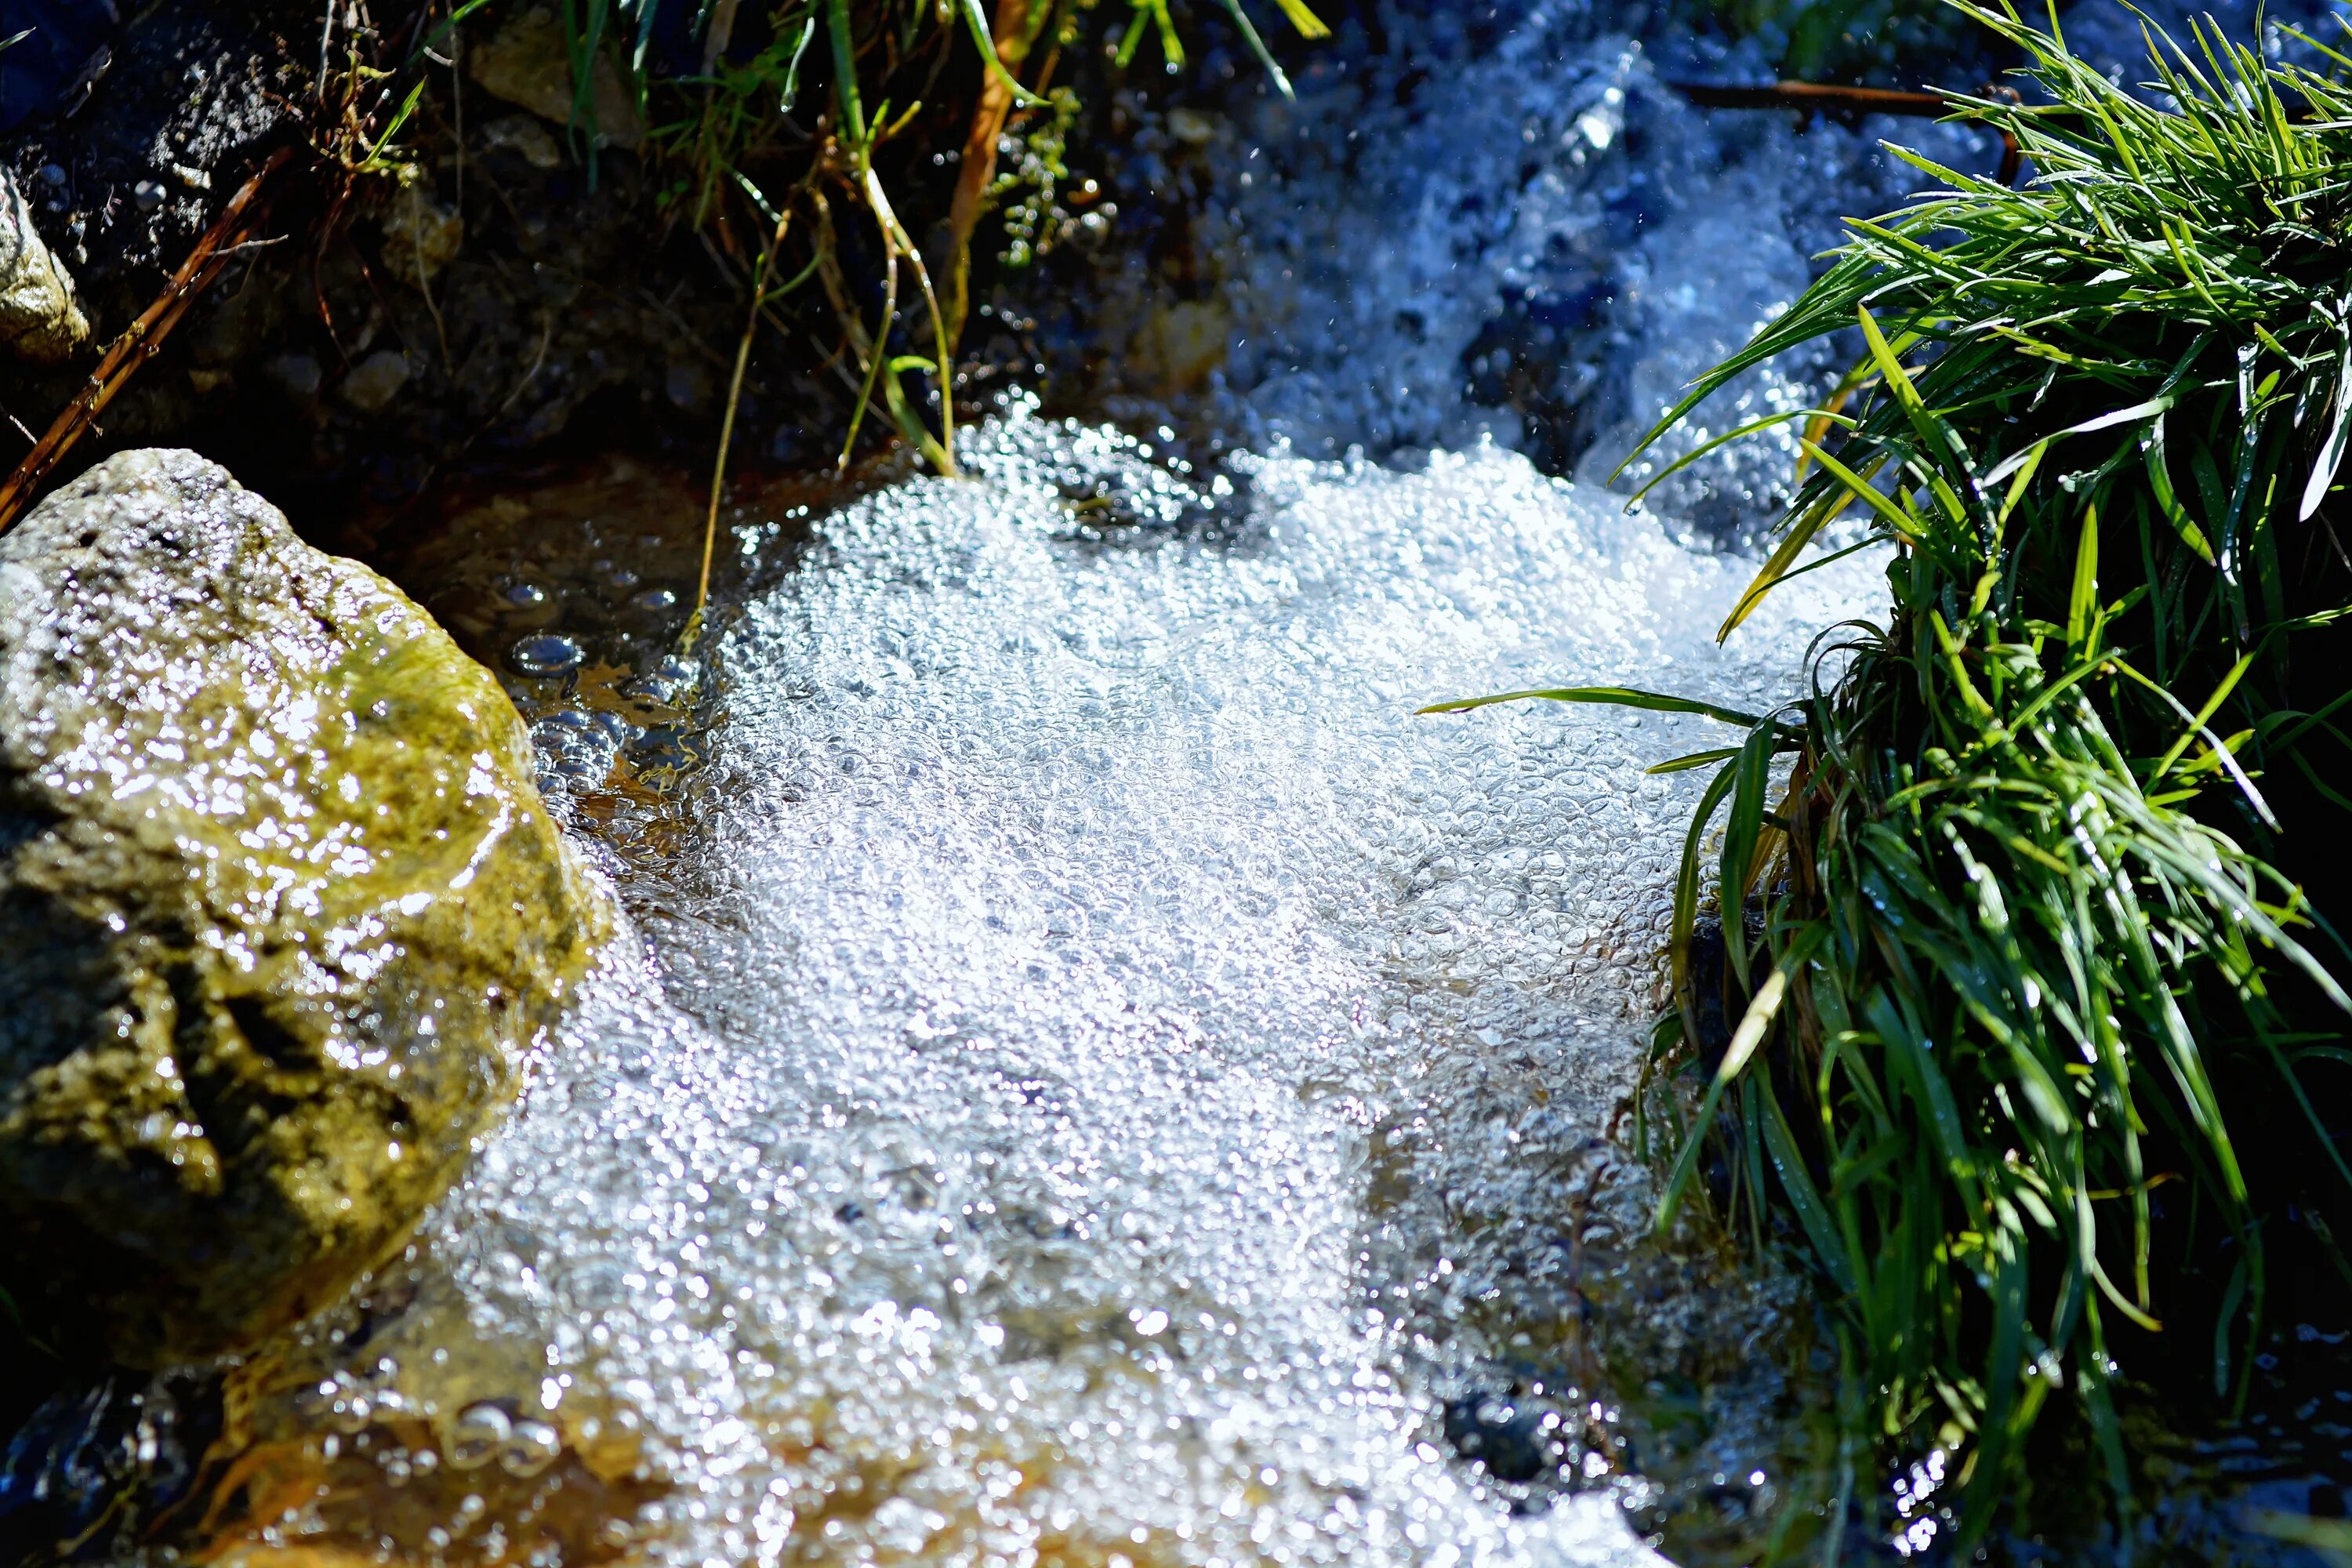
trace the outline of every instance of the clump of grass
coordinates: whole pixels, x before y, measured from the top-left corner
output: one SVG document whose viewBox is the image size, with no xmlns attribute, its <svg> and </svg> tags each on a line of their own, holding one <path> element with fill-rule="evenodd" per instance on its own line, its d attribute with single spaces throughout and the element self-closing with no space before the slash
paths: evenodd
<svg viewBox="0 0 2352 1568">
<path fill-rule="evenodd" d="M 878 415 L 940 474 L 955 473 L 954 361 L 970 303 L 971 251 L 982 217 L 1020 183 L 996 174 L 999 151 L 1016 116 L 1028 115 L 1044 156 L 1024 161 L 1050 185 L 1078 106 L 1069 89 L 1052 86 L 1055 70 L 1098 0 L 781 0 L 752 15 L 736 0 L 568 0 L 561 9 L 572 47 L 575 121 L 593 134 L 593 66 L 606 50 L 620 53 L 657 150 L 675 168 L 672 210 L 743 263 L 749 298 L 713 467 L 701 583 L 687 640 L 696 637 L 708 591 L 711 551 L 742 383 L 762 321 L 794 337 L 778 307 L 812 280 L 820 285 L 841 332 L 831 363 L 852 363 L 854 394 L 838 458 L 846 468 L 869 410 Z M 926 99 L 942 91 L 954 101 L 957 56 L 967 47 L 976 58 L 976 90 L 964 89 L 968 126 L 949 210 L 942 289 L 877 159 L 892 142 L 924 142 Z M 1167 0 L 1131 0 L 1133 17 L 1116 56 L 1122 68 L 1131 61 L 1148 23 L 1155 26 L 1171 71 L 1183 63 L 1181 37 Z M 869 225 L 880 253 L 882 301 L 873 320 L 860 305 L 863 281 L 843 265 L 843 224 Z M 702 43 L 702 71 L 664 80 L 650 69 L 655 42 L 666 22 Z M 1220 0 L 1224 12 L 1286 96 L 1291 89 L 1240 0 Z M 1302 37 L 1328 34 L 1304 0 L 1276 0 Z M 898 343 L 909 279 L 920 305 L 915 348 Z M 766 42 L 733 59 L 729 49 L 739 31 L 759 28 Z M 1024 261 L 1036 251 L 1034 218 L 1013 247 Z M 932 380 L 929 398 L 908 392 L 909 374 Z M 488 2 L 466 0 L 455 16 Z"/>
<path fill-rule="evenodd" d="M 994 170 L 1008 122 L 1027 115 L 1049 139 L 1066 135 L 1076 103 L 1052 78 L 1098 0 L 785 0 L 761 7 L 686 0 L 566 0 L 562 11 L 572 48 L 577 118 L 593 121 L 593 65 L 603 51 L 620 55 L 658 148 L 677 169 L 676 210 L 695 227 L 710 229 L 763 280 L 752 286 L 756 312 L 812 279 L 824 285 L 862 381 L 843 448 L 845 459 L 871 405 L 943 472 L 953 470 L 952 356 L 967 310 L 970 250 L 984 211 L 1012 193 Z M 969 121 L 949 220 L 943 289 L 895 205 L 877 157 L 891 142 L 924 141 L 942 106 Z M 866 321 L 851 301 L 860 289 L 840 271 L 836 244 L 845 212 L 858 211 L 879 242 L 885 300 L 879 321 Z M 1149 23 L 1155 28 L 1171 70 L 1184 62 L 1183 43 L 1167 0 L 1136 0 L 1118 59 L 1129 63 Z M 655 41 L 667 26 L 703 44 L 700 73 L 662 79 L 654 73 Z M 1222 9 L 1283 92 L 1290 89 L 1241 0 L 1221 0 Z M 892 353 L 905 275 L 913 284 L 926 353 Z M 927 427 L 901 378 L 915 372 L 933 376 L 937 430 Z M 1302 0 L 1276 0 L 1300 35 L 1318 38 L 1328 31 Z M 730 51 L 730 43 L 745 35 L 765 39 L 755 49 Z M 788 238 L 796 226 L 804 264 L 793 266 Z M 772 285 L 764 275 L 781 266 L 791 281 Z"/>
<path fill-rule="evenodd" d="M 1770 556 L 1723 635 L 1801 564 L 1822 526 L 1859 505 L 1889 559 L 1890 613 L 1827 637 L 1809 695 L 1771 714 L 1715 714 L 1748 728 L 1740 744 L 1663 766 L 1719 765 L 1691 828 L 1677 895 L 1667 1049 L 1696 1042 L 1700 974 L 1693 955 L 1706 873 L 1717 878 L 1733 1031 L 1671 1167 L 1658 1224 L 1671 1225 L 1711 1146 L 1730 1170 L 1731 1225 L 1790 1237 L 1826 1286 L 1858 1438 L 1955 1455 L 1964 1547 L 1994 1521 L 2031 1427 L 2054 1395 L 2075 1403 L 2122 1510 L 2131 1485 L 2112 1394 L 2117 1352 L 2211 1364 L 2218 1392 L 2242 1383 L 2265 1303 L 2265 1241 L 2292 1201 L 2321 1245 L 2352 1185 L 2322 1107 L 2343 1105 L 2348 954 L 2326 920 L 2334 843 L 2349 827 L 2352 562 L 2338 536 L 2352 379 L 2352 91 L 2199 27 L 2183 42 L 2149 32 L 2158 107 L 2119 89 L 2013 11 L 1953 3 L 2021 51 L 2035 104 L 1971 100 L 1969 111 L 2015 136 L 2033 173 L 2021 190 L 1897 153 L 1941 188 L 1892 216 L 1859 221 L 1828 272 L 1741 353 L 1701 380 L 1649 441 L 1744 369 L 1798 344 L 1859 328 L 1866 351 L 1829 409 L 1805 413 L 1806 477 Z M 1540 696 L 1696 708 L 1647 694 L 1570 689 Z"/>
</svg>

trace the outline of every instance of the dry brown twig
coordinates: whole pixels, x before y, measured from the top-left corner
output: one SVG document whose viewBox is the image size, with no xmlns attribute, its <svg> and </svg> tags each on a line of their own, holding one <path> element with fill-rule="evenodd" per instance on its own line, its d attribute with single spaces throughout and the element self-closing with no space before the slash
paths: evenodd
<svg viewBox="0 0 2352 1568">
<path fill-rule="evenodd" d="M 1872 113 L 1933 119 L 1969 115 L 1974 105 L 1948 93 L 1781 80 L 1761 86 L 1675 82 L 1668 84 L 1702 108 L 1752 109 L 1793 109 L 1807 116 L 1814 112 Z M 2021 152 L 2013 135 L 2002 129 L 2003 157 L 1998 177 L 2002 184 L 2012 184 L 2021 169 Z M 2011 89 L 1987 89 L 1988 96 L 2017 97 Z"/>
<path fill-rule="evenodd" d="M 162 293 L 106 351 L 83 388 L 58 416 L 45 434 L 0 486 L 0 533 L 15 522 L 44 479 L 142 364 L 155 354 L 197 296 L 213 282 L 235 248 L 247 243 L 267 212 L 257 202 L 266 182 L 291 157 L 291 148 L 280 148 L 232 195 L 215 222 L 198 240 Z"/>
</svg>

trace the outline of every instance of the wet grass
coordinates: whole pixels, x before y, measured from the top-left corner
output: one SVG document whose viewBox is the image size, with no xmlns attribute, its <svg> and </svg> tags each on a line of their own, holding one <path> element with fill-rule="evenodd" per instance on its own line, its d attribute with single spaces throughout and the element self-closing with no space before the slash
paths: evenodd
<svg viewBox="0 0 2352 1568">
<path fill-rule="evenodd" d="M 2119 1513 L 2134 1505 L 2114 1391 L 2126 1372 L 2207 1367 L 2221 1401 L 2242 1389 L 2283 1246 L 2347 1269 L 2332 1238 L 2352 1185 L 2343 1157 L 2347 954 L 2332 924 L 2347 816 L 2352 563 L 2337 535 L 2352 382 L 2352 91 L 2206 31 L 2148 39 L 2157 107 L 2117 88 L 2013 12 L 1958 5 L 2029 60 L 2028 105 L 1982 100 L 1972 111 L 2018 138 L 2031 172 L 2016 190 L 1903 154 L 1940 188 L 1896 215 L 1861 222 L 1826 275 L 1736 358 L 1701 380 L 1651 439 L 1745 368 L 1801 343 L 1859 329 L 1867 351 L 1828 408 L 1803 414 L 1807 475 L 1772 555 L 1723 633 L 1803 563 L 1823 526 L 1858 509 L 1889 559 L 1890 613 L 1825 636 L 1808 696 L 1769 714 L 1733 714 L 1641 693 L 1577 689 L 1537 695 L 1711 712 L 1748 731 L 1738 744 L 1663 765 L 1717 769 L 1687 838 L 1672 949 L 1677 1006 L 1660 1047 L 1701 1061 L 1696 1135 L 1677 1139 L 1658 1224 L 1699 1200 L 1759 1248 L 1786 1244 L 1817 1275 L 1843 1350 L 1845 1495 L 1888 1454 L 1948 1456 L 1963 1549 L 2000 1521 L 2032 1430 L 2054 1401 L 2086 1430 Z M 1709 879 L 1730 931 L 1722 965 L 1730 1037 L 1704 1040 L 1694 942 Z"/>
<path fill-rule="evenodd" d="M 741 388 L 764 322 L 790 343 L 800 337 L 781 310 L 804 286 L 820 288 L 840 336 L 830 360 L 855 386 L 836 466 L 846 470 L 870 412 L 940 474 L 956 473 L 956 352 L 969 311 L 973 249 L 987 215 L 1012 204 L 1032 215 L 1008 237 L 1007 259 L 1026 263 L 1054 242 L 1037 217 L 1050 210 L 1079 106 L 1074 91 L 1054 81 L 1066 52 L 1079 47 L 1094 0 L 786 0 L 763 5 L 727 0 L 566 0 L 562 9 L 575 84 L 573 123 L 594 157 L 596 65 L 617 55 L 656 152 L 670 166 L 670 216 L 709 235 L 742 272 L 747 302 L 713 462 L 704 557 L 688 644 L 698 633 Z M 898 205 L 925 184 L 908 173 L 938 148 L 941 122 L 964 125 L 947 211 L 902 219 Z M 1122 70 L 1153 36 L 1171 73 L 1185 63 L 1182 31 L 1168 0 L 1131 0 L 1132 15 L 1115 55 Z M 1220 0 L 1223 14 L 1286 97 L 1291 87 L 1241 0 Z M 1304 0 L 1275 0 L 1295 31 L 1312 39 L 1328 31 Z M 662 73 L 656 45 L 665 38 L 699 55 L 698 69 Z M 944 217 L 945 242 L 928 259 L 914 233 Z M 1022 147 L 1014 173 L 999 174 L 1000 154 Z M 878 309 L 866 276 L 879 271 Z"/>
<path fill-rule="evenodd" d="M 982 220 L 1028 182 L 1053 182 L 1078 107 L 1074 93 L 1054 81 L 1095 8 L 1090 0 L 788 0 L 764 5 L 723 0 L 568 0 L 562 11 L 573 57 L 576 124 L 594 132 L 593 63 L 608 51 L 621 58 L 655 145 L 674 167 L 674 214 L 716 237 L 748 269 L 753 331 L 761 314 L 810 282 L 825 291 L 862 382 L 841 450 L 845 467 L 869 407 L 941 472 L 954 471 L 953 358 L 968 310 L 971 256 Z M 944 215 L 948 243 L 928 261 L 901 215 L 879 155 L 893 142 L 929 153 L 941 110 L 965 126 L 955 187 L 946 215 L 918 214 L 915 229 Z M 1173 72 L 1185 63 L 1182 31 L 1168 0 L 1134 0 L 1116 62 L 1128 67 L 1150 36 Z M 877 319 L 868 320 L 845 254 L 843 227 L 853 213 L 873 232 L 856 250 L 877 250 L 883 297 Z M 1290 87 L 1242 0 L 1221 0 L 1220 10 L 1284 94 Z M 1046 156 L 1022 160 L 1026 174 L 999 175 L 998 159 L 1008 134 L 1045 147 Z M 655 44 L 667 35 L 699 56 L 699 68 L 662 74 Z M 1307 38 L 1328 34 L 1305 0 L 1275 0 L 1293 28 Z M 929 397 L 908 392 L 908 375 L 931 377 Z M 898 344 L 902 315 L 913 316 L 912 344 Z"/>
</svg>

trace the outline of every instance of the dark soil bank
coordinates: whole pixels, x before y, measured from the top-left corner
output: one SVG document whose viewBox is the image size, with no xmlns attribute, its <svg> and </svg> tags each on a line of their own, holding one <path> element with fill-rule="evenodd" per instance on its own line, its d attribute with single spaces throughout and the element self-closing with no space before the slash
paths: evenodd
<svg viewBox="0 0 2352 1568">
<path fill-rule="evenodd" d="M 707 443 L 726 368 L 719 349 L 740 329 L 740 271 L 653 213 L 642 160 L 612 145 L 595 156 L 595 186 L 555 125 L 428 61 L 427 89 L 396 139 L 402 167 L 366 168 L 395 110 L 350 71 L 353 58 L 397 63 L 416 47 L 415 21 L 388 34 L 331 25 L 322 39 L 316 5 L 189 3 L 149 7 L 105 34 L 95 85 L 9 83 L 6 163 L 79 286 L 99 342 L 120 331 L 152 302 L 239 187 L 280 147 L 294 151 L 259 194 L 269 209 L 164 351 L 134 376 L 76 457 L 161 441 L 199 447 L 303 511 L 327 489 L 380 500 L 406 496 L 447 464 L 530 447 L 580 424 L 583 408 L 653 439 L 688 430 Z M 0 372 L 0 405 L 37 429 L 79 388 L 88 355 L 49 371 L 14 363 Z M 763 374 L 746 388 L 746 423 L 759 447 L 794 439 L 814 392 Z M 499 86 L 560 94 L 569 80 L 558 40 L 551 55 L 514 64 Z M 52 4 L 0 5 L 0 27 L 15 32 Z"/>
</svg>

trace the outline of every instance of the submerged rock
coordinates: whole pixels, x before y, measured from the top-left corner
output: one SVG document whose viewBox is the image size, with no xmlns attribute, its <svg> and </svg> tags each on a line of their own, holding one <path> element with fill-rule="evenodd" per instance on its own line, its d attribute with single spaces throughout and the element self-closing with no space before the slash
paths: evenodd
<svg viewBox="0 0 2352 1568">
<path fill-rule="evenodd" d="M 223 1352 L 315 1309 L 384 1253 L 442 1189 L 609 923 L 605 906 L 535 793 L 527 732 L 498 685 L 405 596 L 364 567 L 303 544 L 274 509 L 194 453 L 143 450 L 112 458 L 45 502 L 0 542 L 0 1219 L 12 1236 L 0 1279 L 31 1328 L 71 1351 L 146 1366 Z"/>
</svg>

